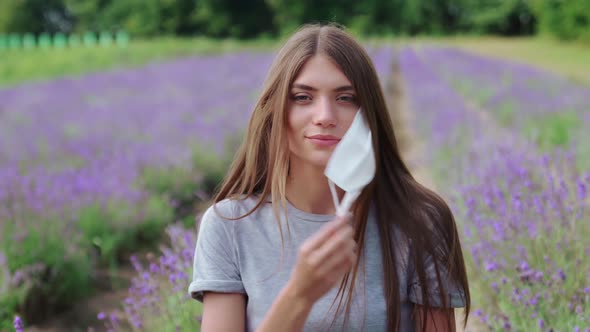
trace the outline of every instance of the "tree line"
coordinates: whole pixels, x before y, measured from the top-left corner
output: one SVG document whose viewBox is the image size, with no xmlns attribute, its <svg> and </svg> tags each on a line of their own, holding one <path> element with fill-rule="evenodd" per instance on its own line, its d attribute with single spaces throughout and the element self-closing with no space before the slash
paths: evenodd
<svg viewBox="0 0 590 332">
<path fill-rule="evenodd" d="M 302 23 L 328 21 L 340 23 L 360 34 L 369 35 L 438 35 L 461 34 L 531 35 L 539 33 L 550 34 L 562 39 L 590 41 L 590 0 L 354 0 L 90 0 L 1 0 L 0 5 L 0 34 L 15 33 L 74 33 L 88 31 L 125 31 L 133 36 L 148 37 L 165 35 L 184 36 L 206 36 L 216 38 L 245 38 L 276 37 L 291 31 Z"/>
</svg>

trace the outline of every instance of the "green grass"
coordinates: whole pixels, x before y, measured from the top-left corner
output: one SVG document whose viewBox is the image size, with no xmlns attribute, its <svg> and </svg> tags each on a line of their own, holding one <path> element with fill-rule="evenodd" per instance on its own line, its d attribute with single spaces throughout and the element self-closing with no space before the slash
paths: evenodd
<svg viewBox="0 0 590 332">
<path fill-rule="evenodd" d="M 207 38 L 183 38 L 161 37 L 148 40 L 132 40 L 127 48 L 112 47 L 104 48 L 99 46 L 90 48 L 80 47 L 72 49 L 26 50 L 0 51 L 0 87 L 31 81 L 45 80 L 66 75 L 76 75 L 118 67 L 136 66 L 154 61 L 196 54 L 214 54 L 246 49 L 261 50 L 275 49 L 283 39 L 264 39 L 248 41 L 232 40 L 215 40 Z M 402 45 L 409 43 L 429 42 L 455 46 L 477 54 L 522 62 L 536 66 L 590 85 L 590 45 L 570 42 L 566 43 L 547 38 L 454 37 L 421 37 L 417 38 L 395 37 L 362 38 L 363 42 L 370 44 L 396 43 Z"/>
<path fill-rule="evenodd" d="M 108 47 L 102 47 L 98 46 L 89 48 L 84 47 L 57 49 L 9 50 L 0 50 L 0 88 L 26 82 L 44 80 L 65 76 L 72 76 L 114 68 L 139 66 L 149 62 L 199 54 L 220 54 L 228 52 L 241 50 L 276 51 L 286 36 L 278 39 L 238 40 L 216 40 L 208 38 L 187 38 L 162 37 L 148 40 L 132 40 L 126 48 L 120 48 L 116 46 Z M 364 43 L 371 46 L 384 44 L 391 40 L 387 39 L 362 38 Z"/>
<path fill-rule="evenodd" d="M 125 49 L 114 46 L 105 48 L 99 46 L 90 48 L 81 47 L 69 49 L 4 50 L 0 52 L 0 87 L 31 81 L 45 80 L 66 75 L 76 75 L 118 67 L 125 67 L 136 66 L 154 61 L 196 54 L 215 54 L 238 50 L 250 49 L 257 50 L 269 49 L 277 43 L 270 40 L 243 41 L 231 40 L 215 40 L 204 38 L 159 38 L 150 40 L 133 40 Z"/>
<path fill-rule="evenodd" d="M 133 40 L 127 48 L 111 47 L 106 48 L 98 47 L 89 48 L 81 47 L 73 49 L 26 50 L 0 51 L 0 87 L 30 81 L 48 79 L 65 75 L 75 75 L 117 67 L 135 66 L 158 60 L 196 54 L 213 54 L 244 49 L 267 50 L 276 48 L 281 40 L 266 39 L 249 41 L 229 40 L 216 40 L 205 38 L 184 38 L 163 37 L 149 40 Z M 547 38 L 454 37 L 421 37 L 417 38 L 391 37 L 364 39 L 366 43 L 380 44 L 392 42 L 403 45 L 409 43 L 428 42 L 454 46 L 481 55 L 512 60 L 536 66 L 590 85 L 590 45 L 570 42 L 566 43 Z"/>
<path fill-rule="evenodd" d="M 403 42 L 431 42 L 439 44 L 450 45 L 480 55 L 510 60 L 528 64 L 569 78 L 577 82 L 590 85 L 590 49 L 590 44 L 586 44 L 574 42 L 564 42 L 545 37 L 524 38 L 476 37 L 447 37 L 445 38 L 421 38 L 405 40 Z"/>
</svg>

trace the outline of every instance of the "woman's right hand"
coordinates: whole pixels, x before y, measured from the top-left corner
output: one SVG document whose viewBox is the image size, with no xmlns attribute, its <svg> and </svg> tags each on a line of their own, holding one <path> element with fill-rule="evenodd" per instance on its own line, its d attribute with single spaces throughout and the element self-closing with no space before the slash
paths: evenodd
<svg viewBox="0 0 590 332">
<path fill-rule="evenodd" d="M 350 223 L 350 217 L 338 217 L 329 222 L 304 242 L 299 248 L 297 260 L 289 281 L 288 286 L 295 296 L 311 306 L 331 289 L 339 283 L 344 275 L 353 267 L 358 255 L 357 244 L 353 237 L 353 229 Z"/>
</svg>

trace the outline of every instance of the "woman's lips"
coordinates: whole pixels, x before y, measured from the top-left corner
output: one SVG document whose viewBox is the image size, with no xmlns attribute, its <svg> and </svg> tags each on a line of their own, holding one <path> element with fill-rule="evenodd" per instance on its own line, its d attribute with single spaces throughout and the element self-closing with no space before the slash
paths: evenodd
<svg viewBox="0 0 590 332">
<path fill-rule="evenodd" d="M 316 135 L 318 136 L 315 136 L 307 137 L 312 143 L 313 144 L 320 147 L 328 147 L 336 145 L 341 140 L 335 137 L 331 136 Z"/>
</svg>

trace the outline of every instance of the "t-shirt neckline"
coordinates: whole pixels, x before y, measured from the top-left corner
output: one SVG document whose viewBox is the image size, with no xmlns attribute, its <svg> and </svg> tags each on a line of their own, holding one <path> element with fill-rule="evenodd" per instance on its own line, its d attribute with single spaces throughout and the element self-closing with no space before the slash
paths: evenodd
<svg viewBox="0 0 590 332">
<path fill-rule="evenodd" d="M 287 211 L 289 216 L 294 216 L 301 220 L 315 222 L 328 222 L 332 220 L 337 216 L 329 214 L 316 214 L 303 211 L 297 208 L 293 205 L 287 199 Z"/>
</svg>

